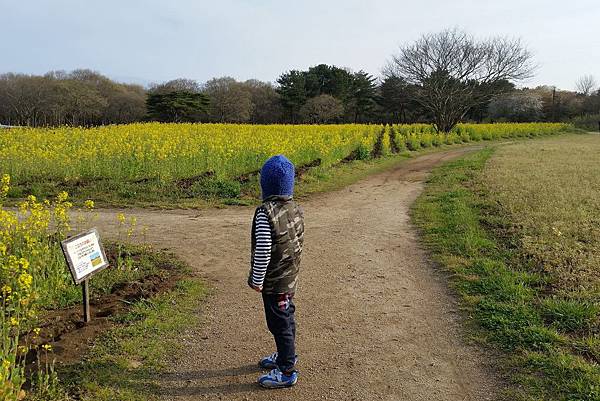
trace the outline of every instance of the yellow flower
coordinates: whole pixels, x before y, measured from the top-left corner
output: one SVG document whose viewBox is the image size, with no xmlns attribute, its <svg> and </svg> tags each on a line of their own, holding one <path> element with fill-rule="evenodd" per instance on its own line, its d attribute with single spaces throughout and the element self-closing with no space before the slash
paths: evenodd
<svg viewBox="0 0 600 401">
<path fill-rule="evenodd" d="M 37 334 L 39 337 L 39 335 L 41 331 L 41 329 L 39 328 L 34 328 L 33 330 L 36 336 Z"/>
<path fill-rule="evenodd" d="M 59 193 L 57 197 L 57 201 L 60 203 L 61 202 L 67 201 L 66 200 L 68 197 L 68 193 L 65 191 L 63 191 Z"/>
<path fill-rule="evenodd" d="M 19 324 L 19 320 L 17 318 L 13 317 L 11 317 L 10 320 L 10 324 L 13 326 L 18 326 Z"/>
<path fill-rule="evenodd" d="M 29 262 L 28 260 L 24 258 L 20 258 L 19 261 L 20 268 L 24 271 L 27 271 L 29 267 Z M 32 239 L 33 242 L 36 242 L 34 241 L 36 240 Z"/>
<path fill-rule="evenodd" d="M 6 196 L 7 195 L 10 188 L 10 176 L 7 174 L 3 174 L 0 180 L 0 198 L 2 198 Z"/>
<path fill-rule="evenodd" d="M 11 293 L 12 292 L 12 288 L 8 285 L 3 285 L 5 286 L 2 286 L 1 290 L 3 294 L 3 295 L 7 295 Z"/>
<path fill-rule="evenodd" d="M 117 216 L 117 220 L 118 220 L 120 224 L 124 224 L 126 220 L 126 216 L 122 213 L 118 213 Z"/>
<path fill-rule="evenodd" d="M 46 351 L 50 351 L 52 350 L 52 346 L 49 344 L 45 344 L 41 346 L 43 347 L 42 348 L 46 350 Z"/>
<path fill-rule="evenodd" d="M 84 203 L 85 208 L 89 209 L 93 209 L 95 206 L 94 201 L 92 200 L 86 200 Z"/>
<path fill-rule="evenodd" d="M 8 360 L 4 360 L 2 364 L 2 366 L 4 370 L 4 371 L 8 371 L 11 365 L 11 362 Z"/>
</svg>

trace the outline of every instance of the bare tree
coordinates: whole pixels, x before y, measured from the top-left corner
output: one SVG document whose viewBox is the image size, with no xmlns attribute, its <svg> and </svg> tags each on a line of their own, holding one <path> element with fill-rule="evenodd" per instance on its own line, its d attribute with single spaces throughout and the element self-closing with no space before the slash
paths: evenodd
<svg viewBox="0 0 600 401">
<path fill-rule="evenodd" d="M 284 111 L 281 104 L 281 99 L 274 86 L 268 82 L 263 82 L 255 79 L 251 79 L 244 82 L 243 85 L 249 92 L 251 96 L 251 101 L 253 106 L 250 121 L 252 123 L 256 123 L 263 124 L 281 122 L 283 118 Z"/>
<path fill-rule="evenodd" d="M 415 90 L 410 93 L 413 99 L 433 114 L 435 127 L 439 131 L 448 132 L 475 106 L 487 103 L 490 99 L 504 91 L 509 81 L 517 81 L 532 77 L 535 67 L 532 63 L 532 55 L 523 45 L 520 40 L 501 37 L 496 37 L 480 41 L 463 31 L 456 29 L 448 29 L 438 33 L 425 35 L 412 44 L 401 47 L 399 53 L 394 56 L 383 72 L 389 77 L 398 77 L 415 86 Z"/>
<path fill-rule="evenodd" d="M 488 114 L 493 120 L 498 121 L 532 122 L 540 120 L 543 114 L 543 105 L 542 96 L 534 91 L 528 90 L 518 90 L 513 92 L 500 95 L 494 98 L 488 106 Z"/>
<path fill-rule="evenodd" d="M 234 122 L 239 123 L 248 122 L 252 116 L 253 106 L 250 90 L 243 84 L 230 77 L 222 77 L 220 78 L 214 78 L 206 82 L 202 91 L 210 98 L 210 111 L 209 113 L 211 121 L 218 122 Z"/>
<path fill-rule="evenodd" d="M 577 80 L 576 85 L 577 92 L 582 93 L 585 97 L 591 95 L 597 87 L 597 83 L 595 79 L 592 75 L 584 75 Z"/>
<path fill-rule="evenodd" d="M 124 123 L 142 120 L 145 115 L 145 90 L 140 86 L 117 83 L 98 73 L 90 70 L 76 70 L 72 72 L 52 71 L 42 76 L 18 74 L 0 74 L 0 123 L 19 125 L 41 126 L 70 125 L 95 125 L 113 123 Z"/>
<path fill-rule="evenodd" d="M 342 116 L 344 112 L 344 108 L 341 101 L 330 95 L 324 94 L 309 99 L 300 110 L 300 115 L 305 122 L 313 124 L 318 123 L 329 123 L 334 121 Z"/>
<path fill-rule="evenodd" d="M 172 80 L 159 84 L 151 84 L 149 90 L 150 93 L 157 94 L 164 94 L 177 91 L 187 92 L 194 93 L 200 93 L 202 90 L 201 85 L 197 81 L 190 79 L 183 78 L 180 78 Z"/>
</svg>

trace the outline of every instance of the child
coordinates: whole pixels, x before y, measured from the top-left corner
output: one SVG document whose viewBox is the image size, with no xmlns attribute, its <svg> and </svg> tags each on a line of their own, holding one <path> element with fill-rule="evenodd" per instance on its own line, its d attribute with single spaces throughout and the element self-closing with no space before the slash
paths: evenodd
<svg viewBox="0 0 600 401">
<path fill-rule="evenodd" d="M 294 317 L 295 307 L 292 299 L 296 290 L 297 279 L 303 244 L 304 225 L 302 211 L 292 198 L 293 194 L 295 173 L 293 164 L 284 156 L 280 155 L 268 159 L 261 169 L 260 182 L 262 193 L 263 204 L 256 209 L 252 227 L 252 258 L 248 284 L 255 290 L 262 293 L 267 325 L 275 340 L 277 351 L 259 361 L 259 367 L 272 370 L 268 373 L 259 377 L 258 382 L 261 386 L 268 388 L 277 388 L 290 387 L 296 384 L 298 376 L 295 366 L 297 359 L 295 352 L 295 322 Z"/>
</svg>

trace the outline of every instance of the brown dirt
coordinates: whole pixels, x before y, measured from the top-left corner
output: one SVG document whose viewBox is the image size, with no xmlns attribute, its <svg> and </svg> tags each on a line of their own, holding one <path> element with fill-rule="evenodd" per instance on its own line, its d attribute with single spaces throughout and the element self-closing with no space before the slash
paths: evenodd
<svg viewBox="0 0 600 401">
<path fill-rule="evenodd" d="M 312 168 L 317 167 L 321 165 L 322 161 L 321 159 L 315 159 L 315 160 L 300 166 L 296 168 L 295 175 L 298 180 L 302 179 L 305 174 Z"/>
<path fill-rule="evenodd" d="M 98 335 L 114 325 L 114 321 L 110 318 L 127 311 L 132 303 L 141 299 L 146 299 L 169 290 L 173 288 L 182 275 L 180 271 L 174 270 L 173 266 L 160 266 L 163 270 L 160 275 L 149 275 L 137 281 L 120 285 L 110 294 L 104 295 L 90 299 L 90 306 L 91 322 L 84 324 L 82 306 L 80 305 L 62 309 L 50 310 L 42 314 L 39 326 L 41 329 L 40 336 L 33 342 L 39 345 L 50 344 L 53 348 L 52 356 L 58 364 L 70 364 L 78 362 L 91 345 L 91 341 Z M 36 359 L 35 350 L 31 350 L 28 360 L 34 365 Z M 31 332 L 28 337 L 32 336 Z"/>
<path fill-rule="evenodd" d="M 189 190 L 195 183 L 206 179 L 214 177 L 215 175 L 214 171 L 207 171 L 203 173 L 202 174 L 191 177 L 185 178 L 186 179 L 181 179 L 176 182 L 176 186 L 180 189 L 181 189 L 185 191 Z"/>
<path fill-rule="evenodd" d="M 293 389 L 264 391 L 254 383 L 260 372 L 256 364 L 259 358 L 273 351 L 274 343 L 265 325 L 260 296 L 245 285 L 249 262 L 249 234 L 253 209 L 235 208 L 220 210 L 178 211 L 126 210 L 148 228 L 146 240 L 172 250 L 214 286 L 213 296 L 190 318 L 201 321 L 201 329 L 180 334 L 186 351 L 173 360 L 169 373 L 159 378 L 160 394 L 165 400 L 434 400 L 486 400 L 494 398 L 500 384 L 487 356 L 464 339 L 458 305 L 447 285 L 447 278 L 428 258 L 410 221 L 409 208 L 423 188 L 423 182 L 432 166 L 470 151 L 462 148 L 420 156 L 407 161 L 394 170 L 377 175 L 339 191 L 315 196 L 303 202 L 306 216 L 306 241 L 299 288 L 296 298 L 298 327 L 299 383 Z M 115 210 L 100 212 L 99 225 L 103 233 L 116 232 Z"/>
</svg>

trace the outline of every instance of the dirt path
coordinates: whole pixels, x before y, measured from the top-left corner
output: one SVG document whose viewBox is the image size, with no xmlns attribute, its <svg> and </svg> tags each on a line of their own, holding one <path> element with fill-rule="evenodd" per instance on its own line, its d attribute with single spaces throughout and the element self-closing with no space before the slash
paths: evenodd
<svg viewBox="0 0 600 401">
<path fill-rule="evenodd" d="M 181 333 L 187 354 L 160 380 L 164 400 L 424 400 L 485 400 L 494 398 L 497 383 L 485 357 L 462 339 L 457 307 L 443 276 L 435 270 L 418 242 L 416 233 L 409 221 L 409 206 L 423 189 L 423 180 L 434 165 L 469 151 L 463 148 L 423 156 L 410 160 L 395 170 L 378 175 L 339 191 L 314 197 L 303 203 L 306 216 L 306 240 L 299 292 L 296 297 L 300 380 L 295 388 L 283 390 L 262 390 L 254 383 L 260 372 L 256 365 L 258 358 L 273 351 L 274 345 L 265 325 L 260 296 L 246 287 L 249 252 L 249 233 L 252 210 L 248 208 L 193 211 L 126 211 L 138 216 L 139 224 L 148 226 L 148 241 L 173 250 L 215 286 L 214 294 L 193 319 L 202 319 L 202 331 Z M 104 230 L 114 229 L 114 211 L 101 212 L 100 225 Z"/>
</svg>

